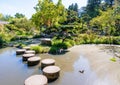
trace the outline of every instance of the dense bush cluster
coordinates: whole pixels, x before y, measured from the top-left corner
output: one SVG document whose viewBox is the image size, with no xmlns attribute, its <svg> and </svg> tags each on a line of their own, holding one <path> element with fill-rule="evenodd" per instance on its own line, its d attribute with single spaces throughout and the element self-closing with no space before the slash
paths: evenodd
<svg viewBox="0 0 120 85">
<path fill-rule="evenodd" d="M 75 39 L 76 44 L 116 44 L 120 45 L 120 37 L 118 36 L 119 37 L 107 36 L 102 36 L 91 34 L 90 35 L 86 34 L 81 34 L 83 35 L 79 35 L 79 37 Z"/>
<path fill-rule="evenodd" d="M 35 51 L 37 53 L 48 53 L 49 51 L 49 47 L 45 47 L 41 46 L 37 45 L 39 46 L 31 46 L 31 49 Z"/>
</svg>

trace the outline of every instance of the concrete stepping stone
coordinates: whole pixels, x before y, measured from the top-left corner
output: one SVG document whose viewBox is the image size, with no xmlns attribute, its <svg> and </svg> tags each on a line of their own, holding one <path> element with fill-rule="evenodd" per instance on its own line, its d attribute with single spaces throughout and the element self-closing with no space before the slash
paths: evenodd
<svg viewBox="0 0 120 85">
<path fill-rule="evenodd" d="M 60 73 L 60 68 L 57 66 L 48 66 L 43 69 L 43 73 L 48 79 L 48 81 L 52 81 L 57 79 L 59 77 Z"/>
<path fill-rule="evenodd" d="M 42 69 L 47 66 L 55 65 L 55 60 L 53 59 L 43 59 L 41 62 L 41 67 Z"/>
<path fill-rule="evenodd" d="M 46 77 L 47 76 L 41 75 L 34 75 L 29 77 L 25 80 L 25 81 L 24 85 L 48 85 L 48 81 Z"/>
<path fill-rule="evenodd" d="M 16 55 L 20 55 L 25 53 L 26 50 L 24 49 L 19 49 L 17 50 L 16 51 Z"/>
<path fill-rule="evenodd" d="M 39 63 L 41 59 L 40 57 L 32 57 L 28 58 L 28 63 L 27 61 L 28 66 L 33 66 L 39 64 Z"/>
<path fill-rule="evenodd" d="M 23 54 L 22 59 L 24 60 L 22 61 L 27 61 L 29 59 L 27 58 L 33 57 L 36 55 L 34 54 Z"/>
<path fill-rule="evenodd" d="M 28 50 L 24 52 L 27 54 L 35 54 L 35 51 L 33 50 Z"/>
<path fill-rule="evenodd" d="M 23 49 L 30 50 L 30 47 L 23 47 Z"/>
</svg>

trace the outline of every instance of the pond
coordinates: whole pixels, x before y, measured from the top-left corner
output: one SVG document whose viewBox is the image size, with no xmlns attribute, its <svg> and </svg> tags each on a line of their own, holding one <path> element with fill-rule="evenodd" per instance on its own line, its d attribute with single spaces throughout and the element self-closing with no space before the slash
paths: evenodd
<svg viewBox="0 0 120 85">
<path fill-rule="evenodd" d="M 104 77 L 102 80 L 100 77 L 94 69 L 94 68 L 91 67 L 91 61 L 84 55 L 82 54 L 78 55 L 77 56 L 75 52 L 69 52 L 63 55 L 59 55 L 41 54 L 37 56 L 39 56 L 43 59 L 48 58 L 52 58 L 56 60 L 56 65 L 60 67 L 61 68 L 60 77 L 55 81 L 48 84 L 49 85 L 114 85 L 114 84 L 110 84 L 110 82 L 107 78 L 109 77 Z M 22 59 L 21 55 L 17 56 L 16 57 L 16 52 L 17 48 L 13 48 L 9 47 L 10 48 L 4 48 L 0 50 L 0 84 L 3 85 L 24 85 L 24 83 L 25 79 L 32 75 L 37 74 L 41 74 L 42 72 L 40 66 L 40 64 L 36 66 L 32 67 L 28 67 L 26 63 L 22 61 Z M 120 84 L 115 84 L 117 85 L 119 85 Z"/>
</svg>

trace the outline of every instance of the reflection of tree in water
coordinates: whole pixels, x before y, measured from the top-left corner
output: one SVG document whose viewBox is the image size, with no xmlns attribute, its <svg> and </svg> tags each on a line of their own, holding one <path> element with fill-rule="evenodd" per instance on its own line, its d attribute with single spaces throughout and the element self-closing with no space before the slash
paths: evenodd
<svg viewBox="0 0 120 85">
<path fill-rule="evenodd" d="M 103 46 L 105 47 L 101 48 L 109 53 L 112 53 L 113 55 L 113 57 L 119 57 L 120 59 L 120 46 L 112 45 L 106 45 L 108 46 Z"/>
</svg>

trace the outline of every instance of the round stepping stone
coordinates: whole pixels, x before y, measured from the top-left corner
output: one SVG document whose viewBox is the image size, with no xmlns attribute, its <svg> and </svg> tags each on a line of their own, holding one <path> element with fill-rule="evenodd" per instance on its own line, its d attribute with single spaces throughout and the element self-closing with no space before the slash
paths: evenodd
<svg viewBox="0 0 120 85">
<path fill-rule="evenodd" d="M 46 77 L 47 76 L 41 75 L 35 75 L 31 76 L 25 80 L 25 81 L 24 85 L 48 85 L 48 81 Z"/>
<path fill-rule="evenodd" d="M 47 66 L 55 65 L 55 60 L 53 59 L 43 59 L 41 62 L 41 67 L 42 69 Z"/>
<path fill-rule="evenodd" d="M 43 69 L 43 73 L 48 79 L 48 81 L 56 80 L 59 76 L 60 70 L 61 69 L 57 66 L 48 66 Z"/>
<path fill-rule="evenodd" d="M 27 58 L 34 57 L 36 55 L 34 54 L 23 54 L 22 58 L 23 56 L 23 61 L 27 61 L 29 59 Z"/>
<path fill-rule="evenodd" d="M 24 52 L 27 54 L 35 54 L 35 51 L 33 50 L 29 50 Z"/>
<path fill-rule="evenodd" d="M 39 64 L 39 63 L 41 59 L 40 57 L 31 57 L 29 58 L 28 59 L 28 63 L 27 61 L 28 65 L 29 66 L 33 66 Z"/>
<path fill-rule="evenodd" d="M 30 50 L 30 47 L 23 47 L 23 49 Z"/>
<path fill-rule="evenodd" d="M 25 53 L 26 50 L 24 49 L 18 49 L 20 50 L 16 50 L 16 55 L 20 55 Z"/>
</svg>

